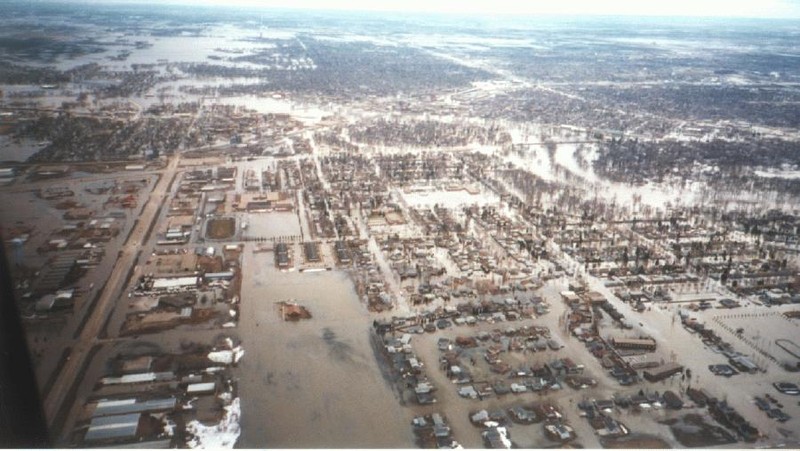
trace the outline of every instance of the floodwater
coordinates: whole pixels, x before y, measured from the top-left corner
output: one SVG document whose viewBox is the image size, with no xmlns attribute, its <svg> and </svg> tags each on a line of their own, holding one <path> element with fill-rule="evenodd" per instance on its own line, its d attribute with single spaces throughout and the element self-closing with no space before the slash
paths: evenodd
<svg viewBox="0 0 800 451">
<path fill-rule="evenodd" d="M 360 302 L 347 273 L 338 271 L 307 273 L 283 273 L 274 268 L 272 253 L 254 253 L 248 244 L 244 257 L 245 276 L 243 281 L 240 332 L 246 354 L 238 366 L 239 387 L 242 409 L 242 432 L 238 447 L 317 447 L 334 448 L 357 447 L 414 447 L 414 438 L 410 424 L 413 414 L 399 404 L 374 355 L 370 337 L 371 320 L 365 307 Z M 299 322 L 283 322 L 275 302 L 294 298 L 311 311 L 312 319 Z"/>
<path fill-rule="evenodd" d="M 242 214 L 242 220 L 249 225 L 244 235 L 269 239 L 290 236 L 299 236 L 301 233 L 301 229 L 298 216 L 295 212 L 274 212 L 270 213 L 262 213 Z"/>
</svg>

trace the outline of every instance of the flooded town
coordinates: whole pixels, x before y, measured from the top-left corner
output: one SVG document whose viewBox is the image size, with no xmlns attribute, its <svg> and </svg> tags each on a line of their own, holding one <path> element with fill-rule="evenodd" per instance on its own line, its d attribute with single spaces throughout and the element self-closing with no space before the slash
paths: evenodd
<svg viewBox="0 0 800 451">
<path fill-rule="evenodd" d="M 740 22 L 725 30 L 710 22 L 650 21 L 651 28 L 615 19 L 450 19 L 446 16 L 359 14 L 238 8 L 30 2 L 12 0 L 0 28 L 0 225 L 14 299 L 22 323 L 51 446 L 66 448 L 767 448 L 800 447 L 800 71 L 796 21 Z"/>
</svg>

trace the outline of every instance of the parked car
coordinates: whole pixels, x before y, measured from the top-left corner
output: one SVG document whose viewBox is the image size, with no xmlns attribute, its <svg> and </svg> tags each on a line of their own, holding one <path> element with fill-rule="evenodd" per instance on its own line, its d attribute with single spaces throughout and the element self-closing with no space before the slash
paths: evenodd
<svg viewBox="0 0 800 451">
<path fill-rule="evenodd" d="M 771 418 L 783 423 L 792 418 L 780 409 L 776 408 L 767 412 L 767 415 Z"/>
<path fill-rule="evenodd" d="M 800 387 L 793 383 L 783 382 L 777 382 L 772 385 L 779 391 L 784 394 L 791 395 L 800 395 Z"/>
<path fill-rule="evenodd" d="M 722 364 L 718 364 L 716 365 L 709 365 L 709 370 L 716 375 L 721 376 L 730 377 L 739 373 L 735 369 L 728 365 Z"/>
<path fill-rule="evenodd" d="M 759 397 L 755 397 L 755 402 L 758 408 L 763 411 L 769 411 L 771 406 L 769 402 L 768 401 L 764 399 Z"/>
</svg>

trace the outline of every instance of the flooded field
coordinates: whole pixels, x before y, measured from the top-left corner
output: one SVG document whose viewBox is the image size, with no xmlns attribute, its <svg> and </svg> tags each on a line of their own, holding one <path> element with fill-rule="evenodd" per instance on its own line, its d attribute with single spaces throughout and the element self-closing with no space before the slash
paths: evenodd
<svg viewBox="0 0 800 451">
<path fill-rule="evenodd" d="M 271 213 L 243 214 L 242 217 L 243 222 L 248 224 L 248 228 L 244 233 L 245 236 L 263 237 L 268 239 L 289 236 L 296 236 L 300 235 L 300 224 L 296 213 L 292 212 L 275 212 Z"/>
<path fill-rule="evenodd" d="M 254 254 L 247 248 L 243 264 L 251 270 L 243 280 L 240 332 L 248 355 L 239 366 L 243 424 L 239 445 L 243 447 L 318 447 L 335 448 L 352 446 L 356 443 L 364 447 L 413 447 L 413 437 L 409 423 L 413 415 L 398 404 L 375 359 L 369 333 L 371 325 L 367 310 L 359 301 L 348 276 L 342 272 L 282 273 L 274 269 L 272 253 Z M 312 318 L 301 322 L 284 322 L 280 317 L 276 301 L 293 299 L 310 310 Z"/>
</svg>

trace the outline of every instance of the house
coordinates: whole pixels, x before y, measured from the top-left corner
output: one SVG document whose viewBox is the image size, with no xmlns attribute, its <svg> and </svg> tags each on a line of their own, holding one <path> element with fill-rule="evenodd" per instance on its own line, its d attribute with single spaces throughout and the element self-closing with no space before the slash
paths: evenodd
<svg viewBox="0 0 800 451">
<path fill-rule="evenodd" d="M 574 291 L 570 291 L 568 290 L 566 291 L 562 291 L 560 294 L 562 298 L 563 301 L 567 304 L 571 306 L 580 302 L 580 298 Z"/>
<path fill-rule="evenodd" d="M 450 433 L 450 428 L 439 413 L 434 413 L 431 418 L 434 424 L 434 436 L 438 438 L 445 438 L 449 437 Z"/>
<path fill-rule="evenodd" d="M 557 423 L 546 424 L 545 429 L 546 433 L 552 438 L 558 441 L 567 441 L 574 438 L 574 432 L 571 427 L 560 422 L 555 422 Z"/>
<path fill-rule="evenodd" d="M 509 413 L 516 422 L 524 424 L 528 424 L 535 423 L 537 419 L 536 413 L 532 411 L 520 406 L 516 406 L 509 409 Z"/>
<path fill-rule="evenodd" d="M 492 449 L 510 449 L 512 446 L 512 442 L 508 438 L 508 433 L 506 427 L 491 427 L 482 433 L 482 435 L 488 447 Z"/>
</svg>

